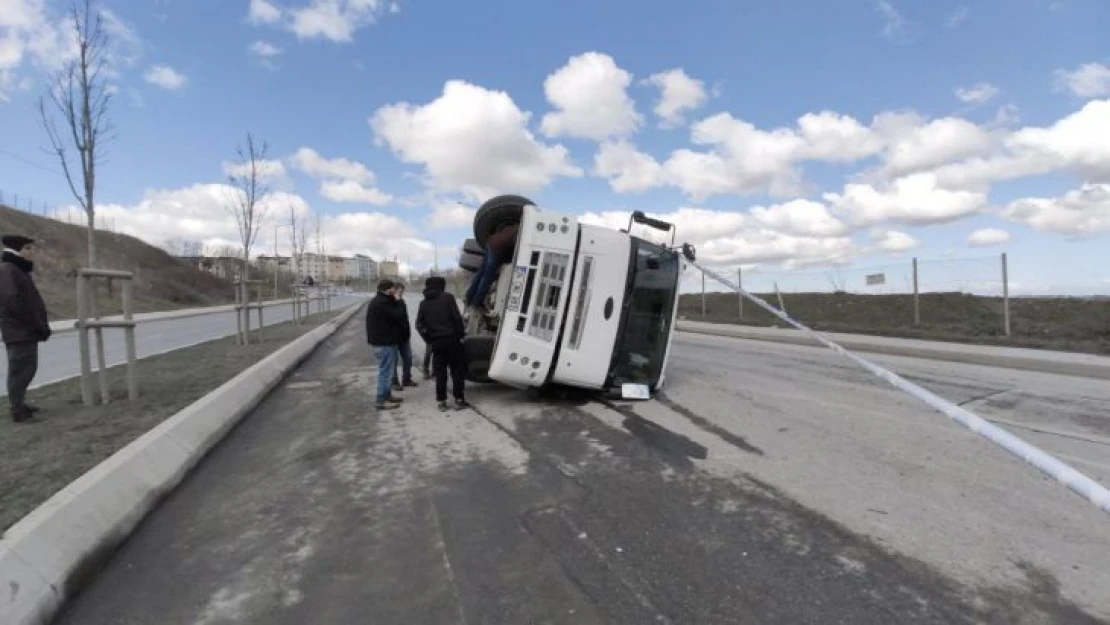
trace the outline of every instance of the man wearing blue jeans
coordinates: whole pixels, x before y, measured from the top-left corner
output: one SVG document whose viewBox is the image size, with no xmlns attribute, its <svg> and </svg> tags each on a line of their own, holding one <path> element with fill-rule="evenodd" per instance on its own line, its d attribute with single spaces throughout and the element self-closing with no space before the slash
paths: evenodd
<svg viewBox="0 0 1110 625">
<path fill-rule="evenodd" d="M 464 304 L 469 308 L 484 309 L 484 303 L 490 287 L 496 276 L 499 269 L 511 256 L 515 248 L 516 240 L 519 230 L 519 223 L 514 223 L 504 226 L 487 239 L 485 247 L 485 254 L 481 267 L 474 275 L 465 295 Z"/>
<path fill-rule="evenodd" d="M 375 405 L 378 410 L 388 410 L 396 407 L 402 400 L 391 395 L 391 384 L 398 357 L 398 347 L 402 343 L 408 327 L 407 316 L 397 301 L 397 286 L 390 280 L 384 279 L 379 282 L 377 293 L 368 306 L 366 321 L 367 339 L 377 360 L 378 372 Z"/>
</svg>

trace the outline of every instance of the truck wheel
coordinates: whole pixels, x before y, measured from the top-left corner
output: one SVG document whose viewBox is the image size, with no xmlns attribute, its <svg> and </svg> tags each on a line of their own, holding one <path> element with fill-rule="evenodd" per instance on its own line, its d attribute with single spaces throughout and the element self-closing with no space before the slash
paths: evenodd
<svg viewBox="0 0 1110 625">
<path fill-rule="evenodd" d="M 464 339 L 463 346 L 467 362 L 467 380 L 478 383 L 488 383 L 493 381 L 488 377 L 489 362 L 492 357 L 494 344 L 494 337 L 486 336 L 471 336 Z"/>
<path fill-rule="evenodd" d="M 522 196 L 516 195 L 501 195 L 488 200 L 480 206 L 473 221 L 475 240 L 484 250 L 487 239 L 504 223 L 515 223 L 520 221 L 524 206 L 535 205 L 532 201 Z"/>
<path fill-rule="evenodd" d="M 485 254 L 485 250 L 478 244 L 476 240 L 471 238 L 466 240 L 463 245 L 462 251 L 474 254 L 483 255 Z"/>
<path fill-rule="evenodd" d="M 460 256 L 459 261 L 459 266 L 464 270 L 470 272 L 477 272 L 483 263 L 484 255 L 482 255 L 464 251 Z"/>
</svg>

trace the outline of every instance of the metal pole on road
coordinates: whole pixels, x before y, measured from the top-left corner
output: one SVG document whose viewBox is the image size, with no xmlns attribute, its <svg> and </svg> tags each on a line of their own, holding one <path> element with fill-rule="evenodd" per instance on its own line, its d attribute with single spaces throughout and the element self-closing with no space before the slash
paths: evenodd
<svg viewBox="0 0 1110 625">
<path fill-rule="evenodd" d="M 964 408 L 929 391 L 871 362 L 844 348 L 789 316 L 785 311 L 776 309 L 765 301 L 747 292 L 724 277 L 696 263 L 690 263 L 706 274 L 711 275 L 714 279 L 728 287 L 736 289 L 758 306 L 811 337 L 821 344 L 895 387 L 923 402 L 974 433 L 987 439 L 1051 477 L 1104 512 L 1110 513 L 1110 490 L 1093 479 L 1081 473 L 1062 461 Z"/>
</svg>

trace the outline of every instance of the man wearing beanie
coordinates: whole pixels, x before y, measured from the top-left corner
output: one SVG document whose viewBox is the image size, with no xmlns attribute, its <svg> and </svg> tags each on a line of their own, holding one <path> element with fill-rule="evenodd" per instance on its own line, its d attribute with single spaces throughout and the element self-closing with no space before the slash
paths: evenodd
<svg viewBox="0 0 1110 625">
<path fill-rule="evenodd" d="M 426 279 L 424 294 L 425 298 L 420 304 L 416 319 L 416 329 L 425 342 L 428 349 L 432 350 L 436 384 L 436 397 L 440 410 L 447 410 L 447 377 L 449 368 L 452 382 L 452 389 L 456 407 L 461 409 L 470 406 L 465 399 L 466 356 L 461 343 L 466 330 L 454 295 L 446 292 L 446 280 L 442 277 L 433 276 Z"/>
<path fill-rule="evenodd" d="M 27 421 L 39 409 L 25 403 L 26 391 L 37 373 L 38 361 L 38 343 L 48 340 L 51 334 L 45 304 L 30 274 L 33 269 L 34 240 L 18 235 L 4 235 L 0 239 L 4 247 L 0 264 L 0 336 L 5 344 L 8 357 L 7 386 L 12 418 L 16 423 Z"/>
</svg>

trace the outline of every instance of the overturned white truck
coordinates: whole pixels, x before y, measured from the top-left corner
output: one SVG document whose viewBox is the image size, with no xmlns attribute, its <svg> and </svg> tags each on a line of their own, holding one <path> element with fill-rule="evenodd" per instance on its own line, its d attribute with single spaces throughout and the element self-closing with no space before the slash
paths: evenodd
<svg viewBox="0 0 1110 625">
<path fill-rule="evenodd" d="M 520 196 L 504 195 L 490 199 L 479 208 L 474 219 L 474 238 L 466 241 L 459 259 L 460 268 L 475 273 L 482 266 L 487 239 L 502 227 L 513 222 L 521 225 L 512 256 L 501 266 L 483 308 L 471 313 L 465 345 L 469 363 L 468 378 L 480 382 L 494 381 L 520 388 L 567 386 L 601 391 L 631 399 L 645 399 L 662 387 L 678 303 L 682 259 L 695 260 L 695 249 L 689 245 L 674 247 L 674 224 L 650 218 L 639 211 L 632 213 L 627 231 L 579 223 L 575 216 L 547 210 Z M 633 223 L 671 232 L 671 248 L 630 235 Z"/>
</svg>

